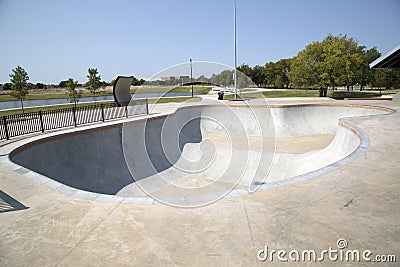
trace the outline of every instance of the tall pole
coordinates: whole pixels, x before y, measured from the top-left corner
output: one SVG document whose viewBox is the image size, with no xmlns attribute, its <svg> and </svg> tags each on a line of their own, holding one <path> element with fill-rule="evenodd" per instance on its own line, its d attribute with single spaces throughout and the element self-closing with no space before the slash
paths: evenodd
<svg viewBox="0 0 400 267">
<path fill-rule="evenodd" d="M 237 54 L 236 37 L 236 0 L 234 0 L 234 87 L 235 99 L 237 99 Z"/>
<path fill-rule="evenodd" d="M 190 59 L 190 72 L 191 74 L 190 75 L 191 79 L 190 77 L 191 85 L 191 95 L 193 99 L 193 85 L 192 70 L 192 59 Z"/>
</svg>

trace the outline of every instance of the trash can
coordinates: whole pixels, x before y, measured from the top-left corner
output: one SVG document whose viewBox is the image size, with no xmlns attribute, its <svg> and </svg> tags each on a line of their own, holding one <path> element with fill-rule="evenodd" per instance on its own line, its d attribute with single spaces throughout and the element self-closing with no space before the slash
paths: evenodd
<svg viewBox="0 0 400 267">
<path fill-rule="evenodd" d="M 224 94 L 224 93 L 225 92 L 221 91 L 219 92 L 218 93 L 218 100 L 223 100 Z"/>
</svg>

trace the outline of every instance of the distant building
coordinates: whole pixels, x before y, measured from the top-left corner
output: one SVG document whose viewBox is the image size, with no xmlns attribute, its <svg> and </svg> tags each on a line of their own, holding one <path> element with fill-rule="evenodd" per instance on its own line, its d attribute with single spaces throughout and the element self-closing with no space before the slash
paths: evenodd
<svg viewBox="0 0 400 267">
<path fill-rule="evenodd" d="M 190 80 L 190 76 L 182 75 L 180 76 L 176 76 L 160 77 L 161 82 L 162 81 L 169 81 L 182 80 L 186 81 Z"/>
<path fill-rule="evenodd" d="M 180 76 L 179 78 L 183 85 L 184 84 L 190 82 L 190 76 Z"/>
</svg>

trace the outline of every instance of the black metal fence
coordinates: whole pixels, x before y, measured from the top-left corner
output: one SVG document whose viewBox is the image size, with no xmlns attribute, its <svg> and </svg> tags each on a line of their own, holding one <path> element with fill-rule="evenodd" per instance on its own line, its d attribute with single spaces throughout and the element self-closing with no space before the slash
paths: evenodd
<svg viewBox="0 0 400 267">
<path fill-rule="evenodd" d="M 130 102 L 129 105 L 120 107 L 116 106 L 112 103 L 98 104 L 50 110 L 43 110 L 36 112 L 31 112 L 20 114 L 2 116 L 0 122 L 0 140 L 7 139 L 22 135 L 67 127 L 77 126 L 96 122 L 103 122 L 114 119 L 139 115 L 144 114 L 148 114 L 148 99 L 135 99 Z"/>
</svg>

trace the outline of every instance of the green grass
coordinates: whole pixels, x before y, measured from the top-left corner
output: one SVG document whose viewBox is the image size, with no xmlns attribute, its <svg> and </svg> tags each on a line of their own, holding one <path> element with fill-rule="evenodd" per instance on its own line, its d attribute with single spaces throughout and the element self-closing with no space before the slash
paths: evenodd
<svg viewBox="0 0 400 267">
<path fill-rule="evenodd" d="M 153 99 L 149 99 L 149 104 L 155 104 L 167 103 L 176 102 L 176 103 L 188 101 L 191 102 L 197 102 L 201 101 L 201 97 L 193 97 L 195 98 L 187 97 L 170 97 L 172 98 L 167 97 L 169 98 L 162 98 L 158 99 L 154 98 Z M 46 110 L 50 110 L 63 109 L 70 108 L 74 106 L 74 104 L 70 103 L 72 104 L 54 105 L 54 106 L 25 108 L 24 111 L 25 113 L 42 111 Z M 15 110 L 10 110 L 0 111 L 0 116 L 8 115 L 21 114 L 22 114 L 22 110 L 20 109 L 13 109 Z M 81 107 L 86 106 L 93 105 L 93 103 L 79 103 L 78 102 L 77 107 Z M 107 101 L 100 101 L 95 104 L 99 105 L 102 103 L 110 103 L 110 101 L 106 102 Z"/>
<path fill-rule="evenodd" d="M 301 90 L 293 89 L 291 90 L 273 91 L 269 91 L 263 92 L 264 97 L 268 98 L 272 98 L 291 97 L 318 97 L 319 95 L 319 91 L 317 90 Z"/>
<path fill-rule="evenodd" d="M 345 98 L 368 98 L 379 97 L 382 95 L 378 92 L 366 92 L 354 91 L 350 92 L 346 91 L 332 91 L 328 93 L 329 98 L 330 97 L 338 100 L 342 100 Z"/>
<path fill-rule="evenodd" d="M 52 110 L 63 109 L 71 108 L 75 105 L 72 103 L 70 104 L 66 104 L 50 106 L 42 107 L 32 107 L 24 108 L 24 112 L 26 113 L 42 111 L 48 110 Z M 15 109 L 11 110 L 8 110 L 0 111 L 0 116 L 7 115 L 22 114 L 22 110 L 20 109 Z M 79 103 L 78 102 L 77 107 L 82 107 L 86 106 L 93 105 L 93 103 Z M 102 103 L 106 103 L 104 102 L 97 102 L 96 104 L 100 105 Z"/>
<path fill-rule="evenodd" d="M 153 87 L 145 88 L 145 87 L 138 89 L 131 89 L 131 93 L 152 93 L 175 92 L 191 92 L 191 86 L 182 86 L 174 87 Z M 24 100 L 38 100 L 59 99 L 68 99 L 68 93 L 50 93 L 48 94 L 30 94 L 25 97 Z M 193 89 L 194 93 L 203 94 L 207 94 L 211 89 L 211 87 L 206 87 L 194 86 Z M 16 101 L 19 100 L 9 95 L 0 95 L 0 102 L 9 101 Z M 96 93 L 96 96 L 109 96 L 113 95 L 113 91 L 101 91 Z M 94 95 L 89 92 L 81 92 L 81 98 L 86 97 L 93 97 Z"/>
<path fill-rule="evenodd" d="M 319 97 L 319 90 L 304 90 L 292 89 L 290 90 L 265 91 L 260 94 L 260 92 L 247 92 L 243 93 L 238 97 L 247 100 L 254 99 L 263 96 L 267 98 L 296 97 Z M 340 100 L 346 98 L 363 98 L 380 97 L 380 92 L 356 91 L 349 92 L 345 91 L 328 91 L 328 97 Z M 189 92 L 191 86 L 177 87 L 153 87 L 140 89 L 141 93 L 165 92 L 172 88 L 171 92 Z M 187 97 L 159 98 L 160 99 L 149 99 L 149 104 L 158 103 L 163 103 L 192 101 L 197 102 L 201 100 L 198 96 L 193 98 L 189 96 Z M 35 112 L 41 110 L 51 110 L 63 108 L 68 108 L 73 106 L 73 104 L 62 105 L 34 108 L 25 108 L 25 112 Z M 30 95 L 25 99 L 49 99 L 57 97 L 60 98 L 66 98 L 66 94 L 44 94 L 40 95 Z M 194 92 L 198 92 L 204 94 L 208 93 L 211 89 L 210 87 L 198 87 L 194 87 Z M 4 111 L 0 111 L 0 116 L 14 114 L 21 114 L 22 112 L 19 108 L 18 110 Z M 224 99 L 229 100 L 234 100 L 234 94 L 225 94 Z M 0 101 L 9 101 L 2 99 L 11 98 L 12 101 L 16 99 L 5 95 L 0 96 Z M 112 92 L 101 92 L 102 93 L 96 95 L 112 95 Z M 80 103 L 76 106 L 81 106 L 92 105 L 92 103 Z M 388 94 L 393 93 L 393 91 L 382 91 L 382 94 Z M 93 95 L 88 92 L 81 97 L 91 96 Z M 103 102 L 97 102 L 98 105 Z M 135 89 L 130 91 L 136 91 Z"/>
<path fill-rule="evenodd" d="M 191 87 L 189 86 L 161 86 L 157 87 L 141 87 L 137 89 L 131 89 L 131 93 L 154 93 L 175 92 L 191 92 Z M 195 86 L 193 88 L 194 93 L 203 94 L 207 94 L 211 89 L 211 87 Z"/>
<path fill-rule="evenodd" d="M 54 93 L 52 94 L 30 94 L 25 97 L 24 100 L 39 100 L 58 99 L 68 99 L 68 94 L 66 93 Z M 0 95 L 0 102 L 9 101 L 16 101 L 19 100 L 9 95 Z M 109 91 L 102 91 L 96 93 L 96 96 L 108 96 L 113 95 L 113 93 Z M 88 92 L 82 92 L 80 97 L 90 97 L 94 96 L 92 93 Z"/>
<path fill-rule="evenodd" d="M 292 97 L 318 97 L 319 93 L 318 94 L 318 90 L 300 90 L 292 89 L 290 90 L 282 90 L 272 91 L 254 92 L 242 93 L 242 94 L 238 96 L 242 99 L 248 100 L 257 98 L 261 98 L 262 96 L 266 98 L 271 98 Z M 231 100 L 235 99 L 234 94 L 229 94 L 224 96 L 224 99 Z"/>
<path fill-rule="evenodd" d="M 292 90 L 287 90 L 267 91 L 255 93 L 242 93 L 239 97 L 243 99 L 248 100 L 258 98 L 262 95 L 267 98 L 273 98 L 296 97 L 319 97 L 319 90 L 306 90 L 290 89 Z M 342 100 L 345 98 L 365 98 L 380 97 L 381 95 L 379 92 L 353 91 L 347 92 L 349 91 L 334 91 L 328 90 L 328 97 L 338 100 Z M 230 100 L 234 100 L 234 94 L 224 95 L 224 99 Z M 394 93 L 392 91 L 388 92 L 383 91 L 382 95 Z"/>
<path fill-rule="evenodd" d="M 151 99 L 147 100 L 149 101 L 149 104 L 154 104 L 169 103 L 173 102 L 177 103 L 186 102 L 186 101 L 191 102 L 200 102 L 201 100 L 201 98 L 199 97 L 193 97 L 187 96 L 189 97 L 178 97 L 168 98 Z"/>
</svg>

